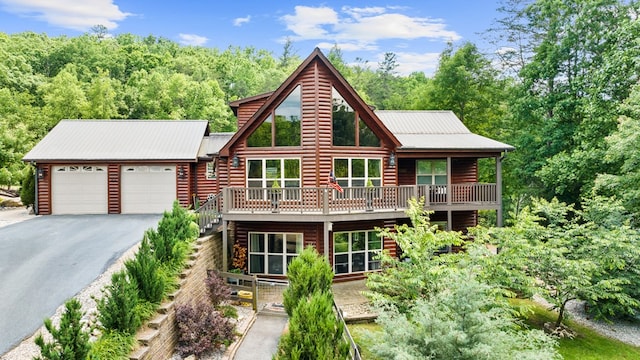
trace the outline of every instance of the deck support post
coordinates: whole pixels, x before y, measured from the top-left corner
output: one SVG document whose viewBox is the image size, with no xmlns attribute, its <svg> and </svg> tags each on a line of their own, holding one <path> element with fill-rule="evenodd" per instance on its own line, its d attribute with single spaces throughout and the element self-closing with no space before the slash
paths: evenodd
<svg viewBox="0 0 640 360">
<path fill-rule="evenodd" d="M 228 221 L 223 219 L 222 224 L 222 271 L 226 272 L 227 270 L 228 272 L 228 234 L 227 229 Z"/>
<path fill-rule="evenodd" d="M 502 196 L 502 167 L 501 163 L 504 156 L 497 156 L 496 159 L 496 199 L 498 206 L 496 217 L 497 217 L 497 224 L 496 222 L 497 227 L 503 227 L 503 212 L 502 205 L 503 207 Z"/>
<path fill-rule="evenodd" d="M 329 258 L 330 253 L 329 249 L 329 245 L 330 241 L 329 232 L 332 231 L 332 223 L 327 221 L 326 221 L 322 224 L 324 224 L 323 229 L 323 244 L 324 250 L 323 248 L 324 255 L 331 265 L 331 262 Z"/>
</svg>

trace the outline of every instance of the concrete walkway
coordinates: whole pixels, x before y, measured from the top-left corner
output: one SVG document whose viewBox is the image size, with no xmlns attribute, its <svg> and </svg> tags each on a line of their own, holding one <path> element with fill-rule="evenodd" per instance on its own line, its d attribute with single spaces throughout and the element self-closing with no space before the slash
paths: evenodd
<svg viewBox="0 0 640 360">
<path fill-rule="evenodd" d="M 285 329 L 288 319 L 284 311 L 280 314 L 262 311 L 257 316 L 256 320 L 247 332 L 235 353 L 234 360 L 271 360 L 273 355 L 276 353 L 279 340 Z M 368 301 L 362 292 L 367 290 L 364 280 L 359 280 L 340 283 L 335 283 L 332 288 L 336 304 L 342 311 L 344 316 L 351 319 L 364 318 L 371 318 L 372 314 L 369 313 Z"/>
<path fill-rule="evenodd" d="M 283 332 L 288 321 L 287 316 L 268 314 L 258 314 L 256 320 L 248 331 L 239 347 L 235 353 L 234 360 L 271 360 L 276 351 L 280 337 Z"/>
</svg>

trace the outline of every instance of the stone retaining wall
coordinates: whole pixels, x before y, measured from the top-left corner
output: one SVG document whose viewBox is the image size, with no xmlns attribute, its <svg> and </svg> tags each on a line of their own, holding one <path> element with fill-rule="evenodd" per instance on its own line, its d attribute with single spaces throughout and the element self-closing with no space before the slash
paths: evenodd
<svg viewBox="0 0 640 360">
<path fill-rule="evenodd" d="M 136 336 L 139 346 L 130 354 L 129 359 L 134 360 L 171 359 L 177 342 L 177 328 L 175 320 L 175 309 L 176 305 L 209 301 L 205 282 L 207 271 L 212 269 L 221 270 L 222 262 L 222 237 L 220 232 L 216 234 L 200 238 L 195 243 L 195 250 L 190 256 L 185 269 L 180 276 L 180 288 L 174 293 L 169 295 L 169 299 L 161 305 L 156 316 L 147 322 L 138 332 Z"/>
</svg>

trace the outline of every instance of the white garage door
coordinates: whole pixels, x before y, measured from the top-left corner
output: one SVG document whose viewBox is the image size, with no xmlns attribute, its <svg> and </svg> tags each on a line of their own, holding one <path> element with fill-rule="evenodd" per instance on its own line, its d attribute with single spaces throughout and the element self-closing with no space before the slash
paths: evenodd
<svg viewBox="0 0 640 360">
<path fill-rule="evenodd" d="M 166 210 L 170 210 L 176 197 L 176 180 L 175 165 L 147 165 L 143 166 L 122 166 L 121 171 L 121 212 L 130 214 L 135 213 L 161 213 Z"/>
<path fill-rule="evenodd" d="M 52 213 L 57 214 L 106 214 L 108 210 L 107 166 L 83 165 L 70 165 L 68 166 L 54 166 L 52 176 Z"/>
</svg>

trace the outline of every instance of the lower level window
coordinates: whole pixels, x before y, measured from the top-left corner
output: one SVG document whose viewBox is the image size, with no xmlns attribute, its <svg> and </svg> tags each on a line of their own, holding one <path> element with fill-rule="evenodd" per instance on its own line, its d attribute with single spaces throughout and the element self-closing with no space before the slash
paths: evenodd
<svg viewBox="0 0 640 360">
<path fill-rule="evenodd" d="M 299 233 L 265 233 L 251 232 L 249 235 L 249 272 L 253 274 L 262 274 L 285 275 L 288 264 L 302 251 L 303 243 L 303 234 Z"/>
<path fill-rule="evenodd" d="M 333 234 L 334 246 L 334 270 L 336 274 L 370 271 L 380 269 L 380 261 L 376 258 L 382 250 L 382 243 L 381 239 L 376 231 L 354 231 L 350 232 L 336 232 Z"/>
</svg>

